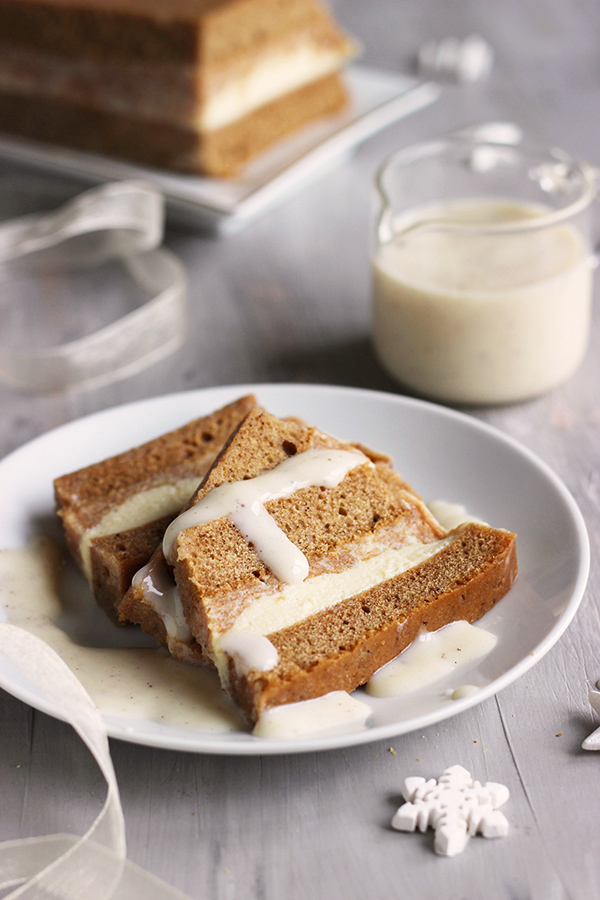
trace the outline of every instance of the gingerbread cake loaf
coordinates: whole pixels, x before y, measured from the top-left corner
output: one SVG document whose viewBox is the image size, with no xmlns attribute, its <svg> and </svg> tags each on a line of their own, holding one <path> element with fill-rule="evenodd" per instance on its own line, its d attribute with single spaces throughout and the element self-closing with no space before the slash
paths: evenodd
<svg viewBox="0 0 600 900">
<path fill-rule="evenodd" d="M 149 559 L 161 540 L 166 527 L 194 493 L 233 430 L 256 403 L 254 397 L 246 396 L 216 411 L 133 449 L 58 478 L 54 482 L 56 509 L 62 521 L 66 542 L 71 554 L 89 582 L 97 602 L 116 622 L 118 605 L 131 584 L 132 577 Z"/>
<path fill-rule="evenodd" d="M 252 723 L 266 708 L 317 697 L 335 690 L 352 691 L 412 642 L 421 629 L 435 630 L 455 620 L 477 620 L 509 590 L 517 571 L 515 534 L 474 522 L 448 532 L 435 520 L 420 497 L 393 470 L 389 460 L 293 420 L 282 421 L 255 406 L 236 429 L 186 509 L 167 528 L 163 541 L 120 605 L 120 612 L 169 645 L 169 620 L 153 599 L 166 594 L 159 586 L 172 569 L 179 614 L 188 630 L 180 633 L 184 646 L 200 648 L 203 656 L 217 668 L 221 682 Z"/>
<path fill-rule="evenodd" d="M 339 72 L 356 51 L 356 46 L 317 0 L 68 0 L 0 0 L 0 131 L 161 168 L 218 176 L 230 176 L 252 157 L 310 121 L 339 112 L 347 104 L 347 93 Z"/>
</svg>

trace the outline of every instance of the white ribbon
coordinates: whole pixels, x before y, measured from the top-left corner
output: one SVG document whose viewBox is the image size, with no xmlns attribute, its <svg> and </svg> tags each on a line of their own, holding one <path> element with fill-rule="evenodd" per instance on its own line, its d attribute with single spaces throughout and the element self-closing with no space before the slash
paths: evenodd
<svg viewBox="0 0 600 900">
<path fill-rule="evenodd" d="M 0 224 L 0 275 L 12 276 L 23 271 L 36 273 L 42 269 L 80 269 L 99 265 L 110 260 L 118 260 L 136 284 L 151 293 L 152 299 L 117 321 L 81 339 L 39 350 L 12 350 L 8 347 L 0 348 L 0 379 L 24 391 L 56 391 L 68 388 L 97 386 L 134 373 L 175 350 L 182 342 L 185 332 L 186 279 L 183 267 L 175 256 L 161 246 L 164 225 L 164 197 L 151 184 L 124 181 L 105 185 L 89 190 L 52 213 L 22 217 Z"/>
<path fill-rule="evenodd" d="M 39 638 L 23 629 L 8 623 L 0 623 L 0 652 L 25 674 L 34 687 L 50 699 L 61 715 L 76 731 L 92 753 L 107 783 L 107 798 L 101 811 L 83 837 L 63 834 L 0 843 L 0 891 L 15 887 L 3 900 L 128 900 L 190 900 L 183 894 L 126 860 L 125 828 L 118 787 L 110 752 L 105 724 L 100 712 L 76 677 L 55 651 Z"/>
</svg>

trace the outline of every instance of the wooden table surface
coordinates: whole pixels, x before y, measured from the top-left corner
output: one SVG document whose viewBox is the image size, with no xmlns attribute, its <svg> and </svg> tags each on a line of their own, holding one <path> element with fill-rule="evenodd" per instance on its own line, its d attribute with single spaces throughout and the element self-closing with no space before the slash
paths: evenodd
<svg viewBox="0 0 600 900">
<path fill-rule="evenodd" d="M 471 409 L 469 413 L 517 439 L 552 467 L 577 499 L 589 529 L 593 565 L 584 601 L 566 634 L 536 666 L 493 698 L 444 723 L 388 741 L 320 753 L 244 758 L 181 753 L 110 741 L 126 819 L 129 858 L 196 900 L 299 900 L 303 898 L 443 898 L 449 900 L 589 900 L 600 897 L 600 754 L 581 750 L 582 740 L 600 724 L 586 698 L 600 676 L 600 319 L 596 305 L 590 349 L 581 368 L 566 385 L 534 401 L 505 407 Z M 104 388 L 64 394 L 30 395 L 0 387 L 0 457 L 61 423 L 118 404 L 186 389 L 250 382 L 310 382 L 399 391 L 376 363 L 369 341 L 369 266 L 367 253 L 371 178 L 378 163 L 394 149 L 474 122 L 513 120 L 542 143 L 561 146 L 575 156 L 600 164 L 600 6 L 592 0 L 499 0 L 495 4 L 464 0 L 419 2 L 340 0 L 334 5 L 340 19 L 363 43 L 365 64 L 409 72 L 418 46 L 427 39 L 478 32 L 491 42 L 496 64 L 486 84 L 445 88 L 439 102 L 383 130 L 325 178 L 309 186 L 240 233 L 219 241 L 191 230 L 168 229 L 167 244 L 186 265 L 190 288 L 189 331 L 183 350 L 139 374 Z M 87 750 L 70 728 L 0 691 L 0 840 L 64 831 L 83 834 L 98 811 L 104 784 Z M 481 778 L 506 783 L 512 794 L 505 810 L 512 827 L 506 840 L 474 840 L 463 855 L 449 860 L 433 854 L 431 836 L 400 835 L 388 827 L 405 775 L 435 777 L 457 762 Z M 22 178 L 24 203 L 35 210 L 38 181 Z"/>
</svg>

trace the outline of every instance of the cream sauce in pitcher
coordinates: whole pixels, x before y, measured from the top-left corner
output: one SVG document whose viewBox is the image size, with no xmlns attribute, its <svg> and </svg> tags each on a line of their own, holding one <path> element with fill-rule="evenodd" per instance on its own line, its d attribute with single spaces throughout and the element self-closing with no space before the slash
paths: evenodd
<svg viewBox="0 0 600 900">
<path fill-rule="evenodd" d="M 395 238 L 379 247 L 373 261 L 374 296 L 373 321 L 374 344 L 384 366 L 397 380 L 423 394 L 451 402 L 490 403 L 517 401 L 546 391 L 568 378 L 581 362 L 588 340 L 592 287 L 592 264 L 582 235 L 574 224 L 548 222 L 549 208 L 495 199 L 453 201 L 417 210 L 394 222 Z"/>
</svg>

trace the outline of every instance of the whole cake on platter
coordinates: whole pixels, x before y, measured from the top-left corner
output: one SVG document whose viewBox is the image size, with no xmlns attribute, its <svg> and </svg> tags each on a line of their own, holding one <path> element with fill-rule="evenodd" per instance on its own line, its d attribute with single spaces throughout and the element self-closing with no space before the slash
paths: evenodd
<svg viewBox="0 0 600 900">
<path fill-rule="evenodd" d="M 342 31 L 328 11 L 314 0 L 69 0 L 0 0 L 0 131 L 109 156 L 144 165 L 212 176 L 230 177 L 257 154 L 308 123 L 340 112 L 349 101 L 340 71 L 356 53 L 356 43 Z"/>
</svg>

